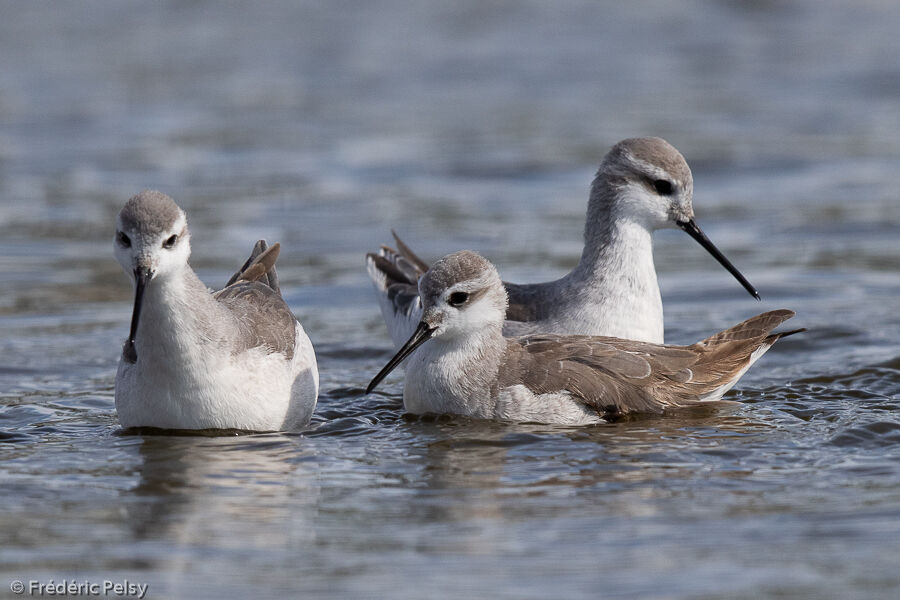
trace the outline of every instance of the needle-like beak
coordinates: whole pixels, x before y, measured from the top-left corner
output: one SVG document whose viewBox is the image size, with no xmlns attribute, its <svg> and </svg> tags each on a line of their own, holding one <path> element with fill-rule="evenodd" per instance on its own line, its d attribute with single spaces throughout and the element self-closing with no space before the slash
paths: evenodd
<svg viewBox="0 0 900 600">
<path fill-rule="evenodd" d="M 701 230 L 693 218 L 683 221 L 676 221 L 677 225 L 700 244 L 704 248 L 725 268 L 733 275 L 750 294 L 758 300 L 761 300 L 759 293 L 740 272 L 721 252 Z"/>
<path fill-rule="evenodd" d="M 123 351 L 124 358 L 129 362 L 133 364 L 137 359 L 137 355 L 135 347 L 135 340 L 140 314 L 145 287 L 152 277 L 152 272 L 147 267 L 137 267 L 134 272 L 136 285 L 134 306 L 129 336 Z"/>
<path fill-rule="evenodd" d="M 409 355 L 425 342 L 432 338 L 436 329 L 429 326 L 425 321 L 421 321 L 418 325 L 414 333 L 382 370 L 374 377 L 366 389 L 367 394 L 372 392 L 381 381 Z"/>
</svg>

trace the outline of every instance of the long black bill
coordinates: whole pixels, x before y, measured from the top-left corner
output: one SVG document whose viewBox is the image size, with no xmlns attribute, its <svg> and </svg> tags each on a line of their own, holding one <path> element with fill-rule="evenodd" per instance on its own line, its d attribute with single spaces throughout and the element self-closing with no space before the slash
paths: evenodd
<svg viewBox="0 0 900 600">
<path fill-rule="evenodd" d="M 758 300 L 761 300 L 759 293 L 740 272 L 721 252 L 703 232 L 696 223 L 694 219 L 690 219 L 686 221 L 676 221 L 676 224 L 702 246 L 725 268 L 733 275 L 750 294 Z"/>
<path fill-rule="evenodd" d="M 132 364 L 136 362 L 137 356 L 135 345 L 135 341 L 145 288 L 152 276 L 151 271 L 146 268 L 140 267 L 135 269 L 134 273 L 136 285 L 135 292 L 135 298 L 129 336 L 124 348 L 123 353 L 125 359 Z"/>
<path fill-rule="evenodd" d="M 372 392 L 382 380 L 408 356 L 422 344 L 430 339 L 434 334 L 435 329 L 431 327 L 423 321 L 418 324 L 417 328 L 411 337 L 388 363 L 372 380 L 366 389 L 367 394 Z"/>
</svg>

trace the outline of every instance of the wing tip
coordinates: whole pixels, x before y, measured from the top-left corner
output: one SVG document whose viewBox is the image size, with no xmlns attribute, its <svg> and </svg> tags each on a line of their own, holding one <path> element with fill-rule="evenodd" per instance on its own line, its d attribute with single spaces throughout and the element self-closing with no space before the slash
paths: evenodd
<svg viewBox="0 0 900 600">
<path fill-rule="evenodd" d="M 767 340 L 771 339 L 773 343 L 778 340 L 787 337 L 808 331 L 806 327 L 782 332 L 777 332 L 770 335 L 766 338 Z"/>
<path fill-rule="evenodd" d="M 269 246 L 264 239 L 259 239 L 254 245 L 248 258 L 241 267 L 228 281 L 224 287 L 226 288 L 236 283 L 260 281 L 274 290 L 280 294 L 280 289 L 275 268 L 275 264 L 280 253 L 280 243 L 276 242 Z"/>
</svg>

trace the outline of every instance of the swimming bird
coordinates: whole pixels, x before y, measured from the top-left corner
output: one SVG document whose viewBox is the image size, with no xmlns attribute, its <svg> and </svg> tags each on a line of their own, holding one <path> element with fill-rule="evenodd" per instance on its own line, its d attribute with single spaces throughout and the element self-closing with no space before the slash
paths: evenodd
<svg viewBox="0 0 900 600">
<path fill-rule="evenodd" d="M 759 293 L 704 234 L 694 219 L 692 173 L 683 156 L 663 138 L 628 138 L 616 144 L 603 158 L 591 187 L 584 236 L 584 247 L 580 260 L 573 270 L 558 280 L 534 284 L 505 283 L 509 298 L 504 331 L 507 335 L 542 333 L 601 335 L 657 343 L 664 342 L 663 308 L 653 259 L 651 234 L 658 229 L 677 227 L 689 234 L 727 269 L 753 297 L 759 299 Z M 382 313 L 395 346 L 399 346 L 414 330 L 422 315 L 422 301 L 418 296 L 416 283 L 429 267 L 394 234 L 397 250 L 387 246 L 367 255 L 367 269 L 375 288 Z"/>
<path fill-rule="evenodd" d="M 419 280 L 419 293 L 423 303 L 423 317 L 410 338 L 367 387 L 369 393 L 408 356 L 403 395 L 405 409 L 412 413 L 450 413 L 497 420 L 577 425 L 603 422 L 613 417 L 635 413 L 654 413 L 720 399 L 758 358 L 780 338 L 803 330 L 771 333 L 772 329 L 795 314 L 784 309 L 766 312 L 689 346 L 663 345 L 599 336 L 541 334 L 509 338 L 503 337 L 503 325 L 508 306 L 507 292 L 495 267 L 475 252 L 461 251 L 442 258 Z"/>
<path fill-rule="evenodd" d="M 145 191 L 129 199 L 118 215 L 113 245 L 115 257 L 134 283 L 135 295 L 130 332 L 120 357 L 115 386 L 115 402 L 120 423 L 124 428 L 143 427 L 170 429 L 231 429 L 255 431 L 292 430 L 307 424 L 317 401 L 318 373 L 314 350 L 304 330 L 282 298 L 274 266 L 281 246 L 257 242 L 249 259 L 224 288 L 212 294 L 189 266 L 190 236 L 185 214 L 170 197 L 156 191 Z"/>
</svg>

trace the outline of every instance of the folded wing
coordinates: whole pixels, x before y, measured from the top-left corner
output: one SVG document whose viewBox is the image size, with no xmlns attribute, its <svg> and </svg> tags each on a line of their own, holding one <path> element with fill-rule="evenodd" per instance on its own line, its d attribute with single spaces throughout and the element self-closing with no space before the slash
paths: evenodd
<svg viewBox="0 0 900 600">
<path fill-rule="evenodd" d="M 568 392 L 603 415 L 610 416 L 637 413 L 659 413 L 671 408 L 682 407 L 721 397 L 754 361 L 779 338 L 799 331 L 770 334 L 772 329 L 792 316 L 793 311 L 781 310 L 759 315 L 691 346 L 659 345 L 606 337 L 538 335 L 508 340 L 505 361 L 501 367 L 498 386 L 523 384 L 536 394 Z"/>
<path fill-rule="evenodd" d="M 224 306 L 237 321 L 239 334 L 234 338 L 232 351 L 236 353 L 257 347 L 264 347 L 268 352 L 284 354 L 289 360 L 293 357 L 296 335 L 296 319 L 281 295 L 275 268 L 275 264 L 280 250 L 280 245 L 276 243 L 269 247 L 264 240 L 259 240 L 254 247 L 251 255 L 241 268 L 231 278 L 225 288 L 213 294 L 214 298 Z M 266 318 L 259 318 L 261 313 Z"/>
</svg>

